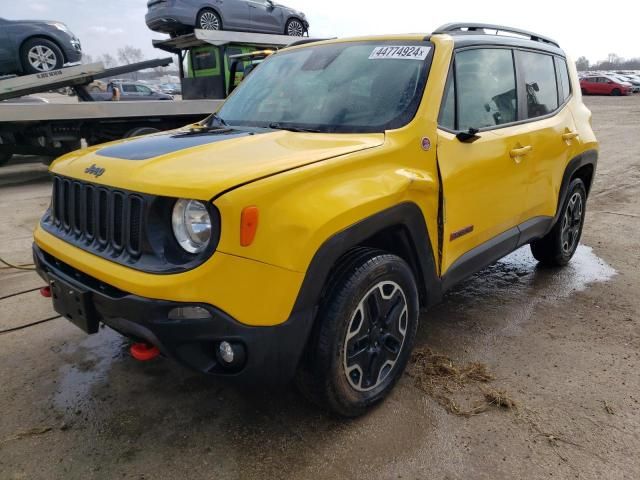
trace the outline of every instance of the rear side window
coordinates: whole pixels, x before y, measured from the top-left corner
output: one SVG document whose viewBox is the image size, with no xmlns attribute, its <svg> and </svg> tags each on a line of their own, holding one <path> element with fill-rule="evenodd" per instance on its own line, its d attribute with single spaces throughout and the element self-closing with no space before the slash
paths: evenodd
<svg viewBox="0 0 640 480">
<path fill-rule="evenodd" d="M 558 90 L 553 56 L 549 55 L 531 52 L 518 51 L 519 65 L 522 72 L 523 80 L 525 85 L 527 102 L 526 107 L 526 118 L 530 119 L 546 115 L 552 112 L 558 108 Z"/>
<path fill-rule="evenodd" d="M 562 58 L 558 57 L 555 57 L 556 71 L 558 76 L 559 92 L 559 97 L 562 104 L 570 97 L 571 93 L 571 84 L 566 61 Z"/>
<path fill-rule="evenodd" d="M 462 51 L 456 54 L 455 63 L 457 110 L 457 130 L 463 130 L 484 128 L 514 122 L 517 118 L 517 100 L 515 71 L 512 51 L 508 49 L 474 49 Z"/>
</svg>

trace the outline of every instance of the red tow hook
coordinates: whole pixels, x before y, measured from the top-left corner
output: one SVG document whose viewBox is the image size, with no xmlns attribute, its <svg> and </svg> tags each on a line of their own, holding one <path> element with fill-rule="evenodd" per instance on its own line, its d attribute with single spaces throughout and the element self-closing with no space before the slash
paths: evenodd
<svg viewBox="0 0 640 480">
<path fill-rule="evenodd" d="M 131 345 L 130 350 L 131 356 L 135 359 L 142 362 L 149 361 L 155 358 L 160 355 L 160 350 L 156 347 L 152 345 L 144 343 L 135 343 Z"/>
<path fill-rule="evenodd" d="M 51 288 L 50 286 L 46 286 L 41 288 L 40 289 L 40 293 L 43 297 L 47 298 L 51 298 L 52 296 Z"/>
</svg>

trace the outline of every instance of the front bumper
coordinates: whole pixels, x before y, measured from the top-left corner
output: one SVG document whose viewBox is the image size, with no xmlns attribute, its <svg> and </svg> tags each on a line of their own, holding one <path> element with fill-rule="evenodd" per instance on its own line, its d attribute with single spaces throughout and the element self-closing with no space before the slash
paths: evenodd
<svg viewBox="0 0 640 480">
<path fill-rule="evenodd" d="M 143 341 L 158 347 L 165 356 L 175 360 L 189 368 L 207 375 L 227 377 L 245 384 L 258 385 L 284 384 L 292 379 L 309 335 L 314 311 L 294 312 L 284 324 L 268 327 L 253 327 L 242 324 L 214 306 L 197 303 L 184 303 L 147 298 L 127 293 L 87 275 L 60 261 L 34 244 L 33 249 L 34 262 L 38 273 L 48 284 L 54 277 L 89 292 L 90 302 L 98 320 L 124 335 L 137 341 Z M 216 356 L 217 346 L 222 340 L 243 346 L 246 357 L 244 364 L 229 370 Z M 174 321 L 168 318 L 169 312 L 175 307 L 198 306 L 210 311 L 211 319 Z"/>
</svg>

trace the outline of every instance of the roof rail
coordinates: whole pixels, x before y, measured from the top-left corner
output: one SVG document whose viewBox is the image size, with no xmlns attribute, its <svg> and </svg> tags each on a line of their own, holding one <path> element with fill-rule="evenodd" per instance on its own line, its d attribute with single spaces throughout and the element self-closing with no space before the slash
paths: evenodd
<svg viewBox="0 0 640 480">
<path fill-rule="evenodd" d="M 462 32 L 466 31 L 473 32 L 488 30 L 495 30 L 498 32 L 505 32 L 529 37 L 532 41 L 536 41 L 550 44 L 559 47 L 559 43 L 550 38 L 528 31 L 515 28 L 492 24 L 476 23 L 450 23 L 441 26 L 432 33 L 436 34 Z"/>
<path fill-rule="evenodd" d="M 299 40 L 293 42 L 287 45 L 287 48 L 290 47 L 298 46 L 327 40 L 332 40 L 336 38 L 337 37 L 332 37 L 328 38 L 306 38 Z"/>
</svg>

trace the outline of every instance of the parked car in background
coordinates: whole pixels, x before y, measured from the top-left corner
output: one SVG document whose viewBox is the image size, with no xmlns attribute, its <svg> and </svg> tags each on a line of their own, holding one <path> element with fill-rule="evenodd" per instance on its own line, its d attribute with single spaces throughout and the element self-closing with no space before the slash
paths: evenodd
<svg viewBox="0 0 640 480">
<path fill-rule="evenodd" d="M 309 24 L 304 13 L 268 0 L 148 0 L 147 5 L 146 24 L 151 30 L 175 35 L 197 28 L 207 30 L 229 30 L 281 34 L 293 36 L 302 36 L 308 32 Z"/>
<path fill-rule="evenodd" d="M 167 83 L 159 85 L 159 90 L 164 93 L 172 95 L 181 94 L 181 88 L 180 84 L 174 83 Z"/>
<path fill-rule="evenodd" d="M 633 93 L 636 93 L 640 92 L 640 78 L 636 76 L 632 75 L 620 74 L 621 75 L 617 75 L 617 77 L 626 82 L 627 82 L 631 84 Z"/>
<path fill-rule="evenodd" d="M 81 41 L 73 34 L 65 24 L 53 21 L 9 20 L 0 17 L 0 75 L 14 74 L 19 75 L 41 73 L 62 68 L 66 64 L 79 62 L 82 57 Z"/>
<path fill-rule="evenodd" d="M 611 77 L 603 75 L 596 75 L 584 77 L 580 80 L 580 86 L 583 94 L 590 95 L 611 95 L 613 96 L 628 95 L 632 93 L 632 89 L 631 85 Z"/>
<path fill-rule="evenodd" d="M 136 101 L 159 100 L 172 100 L 174 99 L 172 95 L 157 91 L 145 85 L 139 83 L 129 82 L 127 83 L 123 82 L 117 84 L 121 94 L 120 101 Z M 112 100 L 113 90 L 111 82 L 104 92 L 90 92 L 91 96 L 97 101 L 108 101 Z"/>
</svg>

